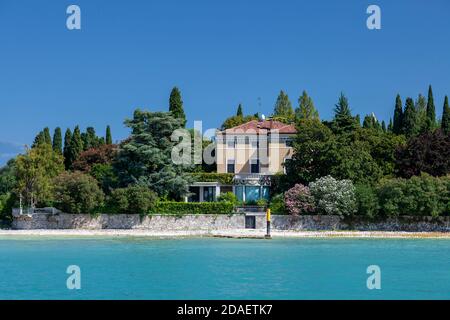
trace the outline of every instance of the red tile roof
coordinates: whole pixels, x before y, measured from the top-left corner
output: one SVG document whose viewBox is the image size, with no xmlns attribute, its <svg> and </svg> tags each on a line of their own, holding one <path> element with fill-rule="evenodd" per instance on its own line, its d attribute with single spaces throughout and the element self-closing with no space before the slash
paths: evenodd
<svg viewBox="0 0 450 320">
<path fill-rule="evenodd" d="M 267 133 L 268 130 L 278 130 L 279 134 L 296 134 L 296 129 L 294 125 L 286 124 L 279 121 L 273 120 L 253 120 L 248 122 L 247 122 L 238 126 L 221 131 L 226 134 L 261 133 Z"/>
</svg>

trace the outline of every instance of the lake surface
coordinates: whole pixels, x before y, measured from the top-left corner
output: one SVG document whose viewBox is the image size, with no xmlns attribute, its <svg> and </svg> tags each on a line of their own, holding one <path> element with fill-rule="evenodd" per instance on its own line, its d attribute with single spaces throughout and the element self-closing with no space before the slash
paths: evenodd
<svg viewBox="0 0 450 320">
<path fill-rule="evenodd" d="M 410 239 L 389 240 L 365 239 L 294 239 L 252 240 L 199 238 L 187 239 L 101 238 L 22 238 L 0 237 L 0 299 L 450 299 L 450 240 Z M 66 272 L 68 265 L 78 265 L 81 270 L 81 290 L 67 290 L 66 281 L 69 276 Z M 369 274 L 365 272 L 369 265 L 378 265 L 381 270 L 381 290 L 368 290 L 366 283 Z"/>
</svg>

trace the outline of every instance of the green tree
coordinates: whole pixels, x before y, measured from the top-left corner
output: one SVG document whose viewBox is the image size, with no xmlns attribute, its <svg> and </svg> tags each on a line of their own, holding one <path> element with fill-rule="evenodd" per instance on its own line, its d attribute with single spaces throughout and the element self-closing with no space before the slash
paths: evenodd
<svg viewBox="0 0 450 320">
<path fill-rule="evenodd" d="M 299 105 L 297 109 L 296 107 L 295 113 L 296 117 L 297 120 L 310 119 L 319 119 L 319 114 L 317 110 L 314 105 L 312 98 L 308 95 L 306 91 L 303 91 L 301 96 L 299 97 L 298 101 Z"/>
<path fill-rule="evenodd" d="M 236 116 L 241 117 L 243 117 L 243 111 L 242 104 L 239 104 L 237 109 Z"/>
<path fill-rule="evenodd" d="M 294 120 L 295 118 L 295 114 L 291 103 L 287 94 L 285 94 L 283 90 L 281 90 L 279 95 L 277 98 L 274 108 L 274 112 L 273 116 L 275 117 L 282 118 L 289 122 Z"/>
<path fill-rule="evenodd" d="M 5 166 L 1 167 L 0 168 L 0 195 L 9 193 L 13 192 L 16 185 L 16 170 L 15 159 L 10 159 Z"/>
<path fill-rule="evenodd" d="M 43 132 L 44 138 L 44 142 L 47 144 L 52 145 L 52 141 L 49 128 L 47 127 L 45 128 L 44 128 Z"/>
<path fill-rule="evenodd" d="M 73 165 L 74 162 L 76 161 L 83 150 L 83 142 L 82 140 L 80 131 L 79 126 L 76 126 L 72 137 L 70 141 L 68 159 L 69 168 L 71 169 Z"/>
<path fill-rule="evenodd" d="M 383 132 L 387 132 L 387 129 L 385 121 L 383 120 L 381 124 L 381 128 Z"/>
<path fill-rule="evenodd" d="M 43 131 L 40 131 L 35 137 L 32 146 L 32 148 L 36 147 L 45 143 L 45 140 Z"/>
<path fill-rule="evenodd" d="M 62 145 L 62 136 L 61 129 L 62 128 L 59 127 L 55 128 L 53 138 L 53 144 L 52 146 L 54 151 L 61 155 L 63 154 Z"/>
<path fill-rule="evenodd" d="M 444 104 L 443 109 L 441 124 L 441 128 L 445 135 L 446 134 L 450 134 L 450 110 L 448 100 L 448 96 L 445 96 Z"/>
<path fill-rule="evenodd" d="M 128 186 L 129 184 L 138 183 L 142 185 L 146 185 L 161 196 L 168 196 L 176 199 L 180 199 L 189 193 L 189 184 L 191 180 L 189 173 L 193 169 L 192 165 L 175 164 L 172 159 L 172 155 L 173 149 L 176 144 L 170 139 L 174 131 L 183 127 L 183 119 L 175 118 L 172 113 L 142 111 L 138 109 L 134 113 L 133 119 L 129 119 L 125 120 L 125 124 L 132 130 L 131 136 L 123 143 L 119 147 L 119 154 L 115 165 L 122 186 Z"/>
<path fill-rule="evenodd" d="M 426 131 L 427 123 L 427 111 L 426 113 L 427 105 L 427 101 L 425 97 L 422 95 L 420 93 L 415 103 L 416 114 L 417 120 L 417 127 L 419 131 L 419 133 L 422 133 Z"/>
<path fill-rule="evenodd" d="M 98 147 L 100 143 L 100 140 L 96 134 L 95 130 L 93 127 L 89 127 L 85 130 L 87 131 L 83 134 L 82 135 L 83 146 L 83 150 L 87 150 L 89 149 Z"/>
<path fill-rule="evenodd" d="M 169 110 L 173 115 L 176 118 L 178 118 L 182 120 L 183 127 L 185 127 L 186 123 L 186 116 L 183 107 L 183 103 L 180 90 L 176 87 L 174 87 L 171 92 L 169 100 Z"/>
<path fill-rule="evenodd" d="M 52 179 L 64 170 L 63 160 L 62 156 L 53 151 L 52 146 L 48 144 L 43 144 L 31 149 L 28 149 L 24 155 L 19 155 L 16 160 L 17 192 L 23 196 L 30 207 L 34 207 L 38 204 L 46 205 L 53 200 L 53 188 Z"/>
<path fill-rule="evenodd" d="M 415 135 L 419 132 L 419 129 L 417 125 L 417 117 L 416 110 L 414 104 L 414 102 L 412 98 L 407 98 L 406 101 L 404 113 L 403 118 L 403 128 L 402 132 L 408 137 L 411 137 Z"/>
<path fill-rule="evenodd" d="M 359 125 L 357 122 L 356 118 L 352 117 L 347 97 L 341 92 L 338 102 L 335 106 L 334 111 L 334 118 L 332 124 L 333 131 L 337 134 L 341 134 L 345 132 L 350 132 L 356 129 Z"/>
<path fill-rule="evenodd" d="M 64 172 L 53 179 L 54 187 L 54 196 L 57 208 L 65 212 L 77 214 L 84 213 L 94 213 L 95 210 L 103 205 L 104 195 L 97 182 L 94 178 L 89 175 L 78 172 Z"/>
<path fill-rule="evenodd" d="M 64 150 L 63 148 L 64 162 L 65 168 L 66 170 L 70 168 L 71 163 L 70 162 L 70 148 L 72 137 L 72 133 L 70 129 L 71 128 L 67 128 L 65 133 L 64 142 Z"/>
<path fill-rule="evenodd" d="M 389 122 L 387 129 L 387 132 L 393 133 L 393 127 L 394 129 L 393 124 L 392 117 L 391 119 L 390 117 Z"/>
<path fill-rule="evenodd" d="M 109 125 L 108 125 L 106 129 L 105 143 L 108 145 L 112 144 L 112 138 L 111 129 Z"/>
<path fill-rule="evenodd" d="M 403 108 L 401 98 L 399 94 L 397 94 L 396 98 L 394 114 L 393 121 L 393 133 L 398 134 L 402 134 L 403 126 Z"/>
<path fill-rule="evenodd" d="M 428 96 L 426 112 L 427 120 L 427 124 L 426 126 L 427 130 L 432 130 L 436 128 L 436 117 L 434 101 L 433 93 L 431 85 L 430 84 L 428 91 Z"/>
<path fill-rule="evenodd" d="M 287 178 L 291 187 L 297 183 L 307 184 L 322 176 L 326 175 L 329 171 L 328 154 L 330 149 L 334 148 L 335 144 L 335 137 L 330 129 L 315 118 L 310 120 L 301 120 L 297 126 L 297 133 L 293 144 L 294 151 L 292 159 L 286 163 Z"/>
</svg>

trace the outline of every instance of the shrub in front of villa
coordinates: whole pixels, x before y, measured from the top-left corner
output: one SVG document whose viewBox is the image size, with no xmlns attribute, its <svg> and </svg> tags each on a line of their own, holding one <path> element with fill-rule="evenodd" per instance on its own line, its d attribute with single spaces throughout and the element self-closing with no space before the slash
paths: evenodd
<svg viewBox="0 0 450 320">
<path fill-rule="evenodd" d="M 82 213 L 93 213 L 100 207 L 102 207 L 104 200 L 104 194 L 98 185 L 97 181 L 89 175 L 76 171 L 74 172 L 63 172 L 53 180 L 54 186 L 54 199 L 56 207 L 64 212 L 77 214 Z"/>
<path fill-rule="evenodd" d="M 427 174 L 422 175 L 413 177 L 409 179 L 395 179 L 383 180 L 377 188 L 377 192 L 379 200 L 380 211 L 384 216 L 393 217 L 401 215 L 407 215 L 430 216 L 436 217 L 442 215 L 450 215 L 450 176 L 438 178 Z"/>
<path fill-rule="evenodd" d="M 285 206 L 288 212 L 293 215 L 307 214 L 313 212 L 314 212 L 315 208 L 314 199 L 308 187 L 301 184 L 297 184 L 287 191 L 284 196 Z"/>
<path fill-rule="evenodd" d="M 379 212 L 379 201 L 376 190 L 373 186 L 366 184 L 357 184 L 355 187 L 356 198 L 357 204 L 357 215 L 362 216 L 369 218 L 374 218 L 378 216 Z"/>
<path fill-rule="evenodd" d="M 234 204 L 232 205 L 237 205 L 239 201 L 238 200 L 236 195 L 232 192 L 225 192 L 227 193 L 222 193 L 218 196 L 217 200 L 220 202 L 228 202 Z"/>
<path fill-rule="evenodd" d="M 145 186 L 130 186 L 126 188 L 119 188 L 112 191 L 110 198 L 108 202 L 109 206 L 113 212 L 121 213 L 136 214 L 145 214 L 149 212 L 154 206 L 158 199 L 157 194 Z"/>
<path fill-rule="evenodd" d="M 284 194 L 280 193 L 275 195 L 270 199 L 269 208 L 271 209 L 271 213 L 274 214 L 278 214 L 283 215 L 288 213 L 286 209 L 285 204 Z"/>
<path fill-rule="evenodd" d="M 314 198 L 316 209 L 316 213 L 321 214 L 348 216 L 354 214 L 357 209 L 357 205 L 354 184 L 349 180 L 338 180 L 330 176 L 326 176 L 316 180 L 316 181 L 310 183 L 309 187 L 311 194 Z"/>
<path fill-rule="evenodd" d="M 185 202 L 163 201 L 158 201 L 149 213 L 154 214 L 171 214 L 175 215 L 196 214 L 230 214 L 234 212 L 234 204 L 230 202 L 225 201 L 217 202 Z"/>
</svg>

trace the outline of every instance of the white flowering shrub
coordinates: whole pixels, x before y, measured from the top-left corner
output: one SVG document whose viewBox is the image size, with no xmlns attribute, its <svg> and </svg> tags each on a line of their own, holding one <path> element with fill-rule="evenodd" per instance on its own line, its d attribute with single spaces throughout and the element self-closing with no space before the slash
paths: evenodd
<svg viewBox="0 0 450 320">
<path fill-rule="evenodd" d="M 355 188 L 351 180 L 337 180 L 330 176 L 325 176 L 309 184 L 311 194 L 314 198 L 317 212 L 320 214 L 347 216 L 355 213 L 357 209 L 357 205 L 355 193 Z"/>
</svg>

